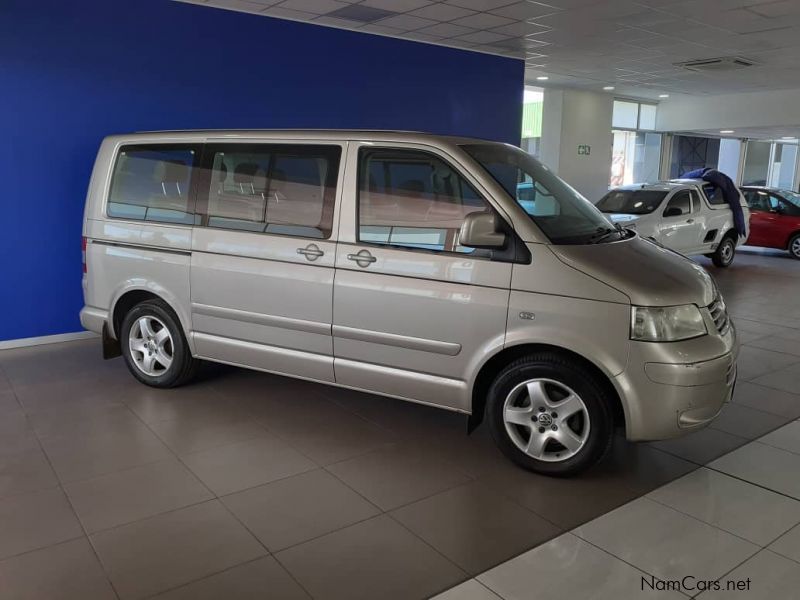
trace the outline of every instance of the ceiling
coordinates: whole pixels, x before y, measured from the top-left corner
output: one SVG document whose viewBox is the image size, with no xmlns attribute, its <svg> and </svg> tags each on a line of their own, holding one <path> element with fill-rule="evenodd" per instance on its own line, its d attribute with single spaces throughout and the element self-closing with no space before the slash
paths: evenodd
<svg viewBox="0 0 800 600">
<path fill-rule="evenodd" d="M 193 3 L 379 34 L 525 59 L 527 84 L 600 90 L 605 86 L 616 86 L 613 93 L 655 99 L 661 94 L 709 95 L 764 90 L 800 88 L 800 0 L 550 0 L 543 2 L 508 0 L 180 0 Z M 729 72 L 699 73 L 674 66 L 680 61 L 738 55 L 756 62 L 755 66 Z"/>
</svg>

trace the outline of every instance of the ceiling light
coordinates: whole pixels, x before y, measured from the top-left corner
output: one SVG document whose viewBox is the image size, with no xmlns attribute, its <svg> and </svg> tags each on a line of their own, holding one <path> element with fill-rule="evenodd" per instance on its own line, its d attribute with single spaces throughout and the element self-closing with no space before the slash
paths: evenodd
<svg viewBox="0 0 800 600">
<path fill-rule="evenodd" d="M 784 136 L 780 138 L 784 140 L 793 140 L 798 139 L 792 136 Z"/>
<path fill-rule="evenodd" d="M 605 86 L 604 85 L 603 90 L 607 91 L 611 91 L 615 89 L 615 87 L 613 86 Z"/>
<path fill-rule="evenodd" d="M 669 98 L 669 94 L 659 94 L 658 98 Z"/>
<path fill-rule="evenodd" d="M 545 81 L 549 79 L 549 77 L 547 76 L 538 76 L 537 75 L 536 80 L 543 81 Z"/>
<path fill-rule="evenodd" d="M 730 134 L 734 133 L 734 130 L 720 130 L 719 134 Z"/>
</svg>

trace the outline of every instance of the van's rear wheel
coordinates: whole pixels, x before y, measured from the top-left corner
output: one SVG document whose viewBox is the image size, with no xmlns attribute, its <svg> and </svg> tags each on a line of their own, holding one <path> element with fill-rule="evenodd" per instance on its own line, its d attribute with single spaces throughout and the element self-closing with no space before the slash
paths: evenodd
<svg viewBox="0 0 800 600">
<path fill-rule="evenodd" d="M 731 235 L 728 235 L 723 238 L 716 250 L 711 256 L 712 262 L 716 267 L 723 268 L 730 266 L 734 260 L 736 248 L 736 241 L 735 237 Z"/>
<path fill-rule="evenodd" d="M 487 407 L 491 432 L 500 449 L 512 460 L 524 468 L 543 474 L 557 476 L 570 476 L 593 466 L 608 452 L 613 438 L 613 420 L 610 408 L 610 399 L 594 375 L 576 361 L 552 352 L 542 352 L 529 355 L 512 363 L 497 376 L 489 391 Z"/>
<path fill-rule="evenodd" d="M 124 317 L 119 335 L 123 355 L 129 370 L 139 381 L 153 387 L 166 388 L 178 386 L 192 378 L 196 370 L 197 362 L 191 355 L 181 326 L 176 316 L 169 306 L 159 300 L 148 300 L 133 307 Z"/>
</svg>

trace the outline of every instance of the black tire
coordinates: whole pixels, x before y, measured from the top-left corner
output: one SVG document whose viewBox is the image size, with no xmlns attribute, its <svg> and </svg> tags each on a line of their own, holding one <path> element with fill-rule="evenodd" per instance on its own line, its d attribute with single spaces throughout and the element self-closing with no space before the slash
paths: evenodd
<svg viewBox="0 0 800 600">
<path fill-rule="evenodd" d="M 154 299 L 145 301 L 135 306 L 125 315 L 118 335 L 123 356 L 129 370 L 134 377 L 146 385 L 158 388 L 169 388 L 183 385 L 193 378 L 196 372 L 199 362 L 192 357 L 180 322 L 173 310 L 163 301 Z M 131 337 L 138 338 L 141 334 L 139 322 L 143 318 L 162 324 L 169 332 L 168 353 L 171 353 L 171 362 L 168 367 L 163 368 L 152 374 L 146 373 L 137 363 L 137 358 L 140 363 L 145 352 L 136 352 L 136 358 L 131 348 Z M 134 326 L 138 329 L 132 333 Z M 154 329 L 156 334 L 161 330 Z"/>
<path fill-rule="evenodd" d="M 796 233 L 790 240 L 787 249 L 789 253 L 792 257 L 796 259 L 800 259 L 800 233 Z"/>
<path fill-rule="evenodd" d="M 489 425 L 494 440 L 503 453 L 521 467 L 544 475 L 564 477 L 577 474 L 593 466 L 607 454 L 613 441 L 614 425 L 610 398 L 595 374 L 574 359 L 554 352 L 544 351 L 528 355 L 511 363 L 497 375 L 488 392 L 487 407 Z M 586 411 L 578 417 L 583 420 L 588 414 L 588 430 L 582 447 L 573 455 L 562 459 L 558 459 L 558 447 L 567 449 L 551 440 L 544 443 L 544 449 L 554 449 L 548 459 L 544 460 L 531 456 L 517 445 L 520 440 L 524 445 L 527 426 L 506 426 L 504 415 L 506 400 L 527 381 L 541 379 L 556 383 L 554 391 L 563 386 L 573 391 L 583 403 Z M 551 436 L 546 427 L 538 427 L 530 429 L 530 437 L 537 434 Z M 535 415 L 540 415 L 533 406 L 533 402 L 528 400 Z M 556 427 L 554 416 L 550 428 Z"/>
<path fill-rule="evenodd" d="M 714 265 L 719 268 L 726 268 L 732 264 L 735 257 L 736 247 L 736 236 L 728 233 L 720 242 L 716 250 L 712 255 L 711 258 Z"/>
</svg>

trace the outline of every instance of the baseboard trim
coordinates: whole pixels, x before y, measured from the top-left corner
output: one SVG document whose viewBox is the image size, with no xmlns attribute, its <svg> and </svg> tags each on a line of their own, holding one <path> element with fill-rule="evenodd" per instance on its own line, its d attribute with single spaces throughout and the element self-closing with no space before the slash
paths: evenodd
<svg viewBox="0 0 800 600">
<path fill-rule="evenodd" d="M 26 338 L 16 339 L 4 341 L 0 341 L 0 350 L 1 350 L 49 344 L 100 337 L 97 333 L 86 331 L 78 332 Z"/>
</svg>

